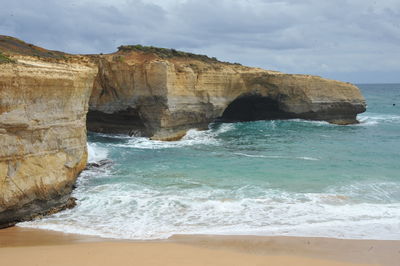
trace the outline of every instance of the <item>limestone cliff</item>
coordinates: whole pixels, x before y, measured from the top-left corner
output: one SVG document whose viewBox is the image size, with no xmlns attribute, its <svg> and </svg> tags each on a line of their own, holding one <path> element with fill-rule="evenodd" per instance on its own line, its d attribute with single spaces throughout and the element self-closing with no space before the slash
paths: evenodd
<svg viewBox="0 0 400 266">
<path fill-rule="evenodd" d="M 86 143 L 86 127 L 93 131 L 132 134 L 167 140 L 178 139 L 190 128 L 206 128 L 212 121 L 247 121 L 265 119 L 277 119 L 300 118 L 327 121 L 340 124 L 356 123 L 356 114 L 365 111 L 365 101 L 358 88 L 351 84 L 305 75 L 294 75 L 220 62 L 213 58 L 160 48 L 136 46 L 123 46 L 115 54 L 78 56 L 44 49 L 7 36 L 0 36 L 0 227 L 65 207 L 78 174 L 84 169 L 87 160 Z M 90 108 L 86 122 L 86 114 Z"/>
<path fill-rule="evenodd" d="M 0 51 L 11 60 L 0 64 L 0 227 L 4 226 L 64 207 L 68 202 L 69 197 L 77 176 L 84 168 L 87 160 L 86 141 L 86 114 L 88 107 L 88 102 L 97 68 L 84 57 L 74 56 L 67 58 L 61 53 L 49 51 L 26 44 L 10 37 L 0 36 Z"/>
<path fill-rule="evenodd" d="M 88 119 L 88 129 L 94 131 L 142 135 L 164 140 L 180 138 L 190 128 L 205 128 L 212 121 L 249 121 L 254 120 L 299 118 L 315 120 L 323 120 L 339 124 L 357 123 L 356 115 L 365 111 L 365 101 L 358 88 L 350 84 L 308 75 L 295 75 L 219 62 L 214 59 L 170 50 L 151 48 L 145 50 L 134 47 L 121 47 L 118 53 L 100 56 L 96 59 L 99 66 L 99 71 L 91 98 Z"/>
</svg>

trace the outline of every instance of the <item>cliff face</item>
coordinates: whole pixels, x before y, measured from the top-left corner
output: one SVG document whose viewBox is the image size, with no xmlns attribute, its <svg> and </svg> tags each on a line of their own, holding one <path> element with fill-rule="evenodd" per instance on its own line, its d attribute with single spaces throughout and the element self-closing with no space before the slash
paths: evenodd
<svg viewBox="0 0 400 266">
<path fill-rule="evenodd" d="M 315 120 L 323 120 L 339 124 L 357 123 L 356 115 L 365 111 L 365 101 L 358 88 L 351 84 L 305 75 L 294 75 L 208 60 L 179 56 L 164 59 L 156 54 L 137 51 L 121 51 L 115 54 L 98 57 L 99 72 L 90 101 L 90 109 L 88 117 L 88 128 L 93 131 L 132 134 L 147 136 L 157 139 L 176 139 L 183 135 L 190 128 L 205 128 L 212 121 L 250 121 L 254 120 L 299 118 Z"/>
<path fill-rule="evenodd" d="M 23 55 L 12 55 L 11 58 L 16 62 L 0 64 L 0 218 L 0 226 L 6 226 L 39 214 L 50 212 L 63 207 L 67 204 L 72 204 L 68 200 L 77 176 L 85 167 L 87 159 L 86 142 L 86 114 L 94 77 L 97 72 L 97 68 L 85 58 L 77 56 L 67 60 L 34 57 Z"/>
<path fill-rule="evenodd" d="M 11 37 L 0 36 L 0 227 L 31 218 L 36 215 L 52 212 L 72 204 L 69 197 L 78 174 L 84 169 L 87 160 L 86 141 L 86 127 L 93 131 L 147 136 L 156 139 L 170 140 L 179 139 L 191 128 L 206 128 L 212 121 L 250 121 L 254 120 L 300 118 L 327 121 L 340 124 L 356 123 L 356 115 L 365 110 L 365 101 L 358 88 L 350 84 L 304 75 L 293 75 L 219 62 L 212 58 L 165 49 L 137 47 L 122 49 L 115 54 L 103 55 L 77 56 L 48 50 L 28 44 Z"/>
</svg>

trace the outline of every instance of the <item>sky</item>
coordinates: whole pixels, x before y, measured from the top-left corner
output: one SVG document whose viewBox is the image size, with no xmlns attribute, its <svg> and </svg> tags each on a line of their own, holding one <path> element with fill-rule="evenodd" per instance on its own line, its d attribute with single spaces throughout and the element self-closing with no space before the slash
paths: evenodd
<svg viewBox="0 0 400 266">
<path fill-rule="evenodd" d="M 149 45 L 170 48 L 207 55 L 221 60 L 290 73 L 312 74 L 354 83 L 400 83 L 400 0 L 225 0 L 51 0 L 2 0 L 0 12 L 0 34 L 13 36 L 42 47 L 72 53 L 110 53 L 115 51 L 119 45 L 133 44 Z"/>
</svg>

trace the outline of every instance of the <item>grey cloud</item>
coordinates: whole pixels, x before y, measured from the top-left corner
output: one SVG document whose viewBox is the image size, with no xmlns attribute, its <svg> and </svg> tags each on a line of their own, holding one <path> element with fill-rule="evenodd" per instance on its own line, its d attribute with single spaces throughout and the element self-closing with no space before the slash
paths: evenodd
<svg viewBox="0 0 400 266">
<path fill-rule="evenodd" d="M 116 47 L 122 44 L 141 44 L 176 48 L 188 51 L 204 53 L 224 60 L 237 62 L 260 67 L 298 73 L 322 74 L 331 78 L 342 77 L 362 77 L 362 72 L 369 78 L 372 72 L 393 74 L 379 74 L 384 79 L 400 71 L 400 2 L 396 0 L 335 0 L 329 1 L 307 0 L 218 0 L 169 0 L 167 5 L 162 5 L 160 1 L 142 0 L 116 0 L 112 2 L 88 0 L 78 2 L 43 0 L 16 0 L 3 3 L 0 12 L 0 33 L 14 36 L 47 48 L 76 53 L 94 53 L 115 51 Z"/>
<path fill-rule="evenodd" d="M 28 41 L 54 49 L 64 50 L 77 53 L 106 51 L 114 50 L 118 42 L 133 41 L 139 42 L 145 38 L 143 33 L 152 32 L 156 31 L 158 25 L 163 24 L 165 20 L 165 11 L 156 5 L 146 4 L 139 1 L 132 1 L 126 2 L 116 5 L 95 5 L 91 3 L 73 4 L 67 2 L 47 0 L 35 1 L 24 0 L 20 1 L 7 1 L 0 11 L 0 16 L 5 19 L 0 22 L 0 28 L 4 34 L 14 35 Z"/>
</svg>

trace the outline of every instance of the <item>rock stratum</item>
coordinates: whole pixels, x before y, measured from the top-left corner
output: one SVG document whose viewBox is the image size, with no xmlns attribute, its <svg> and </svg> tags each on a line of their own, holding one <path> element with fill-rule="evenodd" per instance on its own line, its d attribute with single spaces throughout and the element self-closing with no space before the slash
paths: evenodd
<svg viewBox="0 0 400 266">
<path fill-rule="evenodd" d="M 97 57 L 99 72 L 95 81 L 89 105 L 88 130 L 107 133 L 119 133 L 144 136 L 162 140 L 178 139 L 190 128 L 207 128 L 208 124 L 214 121 L 226 122 L 298 118 L 314 120 L 322 120 L 338 124 L 348 124 L 357 123 L 356 115 L 365 111 L 365 101 L 358 88 L 351 84 L 308 75 L 294 75 L 220 62 L 208 57 L 189 54 L 171 50 L 150 47 L 122 46 L 117 53 Z"/>
<path fill-rule="evenodd" d="M 33 217 L 62 209 L 71 204 L 70 195 L 77 177 L 85 167 L 87 160 L 86 129 L 97 132 L 127 134 L 163 140 L 178 140 L 191 128 L 206 129 L 209 123 L 217 121 L 226 122 L 297 118 L 326 121 L 338 124 L 357 123 L 356 116 L 365 110 L 365 101 L 358 88 L 351 84 L 308 75 L 295 75 L 242 66 L 218 61 L 214 58 L 167 49 L 139 46 L 121 46 L 116 53 L 104 55 L 71 55 L 38 47 L 7 36 L 0 36 L 0 227 L 10 225 Z"/>
<path fill-rule="evenodd" d="M 79 173 L 85 168 L 87 160 L 86 127 L 86 115 L 88 108 L 88 103 L 94 79 L 98 68 L 83 57 L 75 56 L 68 59 L 63 55 L 55 53 L 31 46 L 9 37 L 0 37 L 0 49 L 7 51 L 12 61 L 0 64 L 0 227 L 11 225 L 16 222 L 26 220 L 38 215 L 56 211 L 74 204 L 70 199 L 70 194 Z"/>
</svg>

